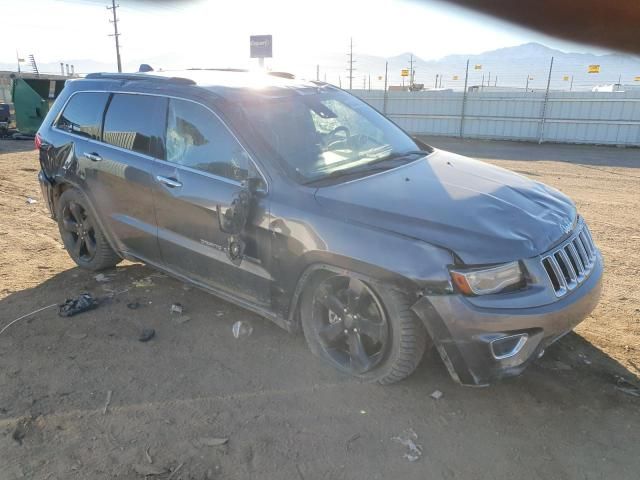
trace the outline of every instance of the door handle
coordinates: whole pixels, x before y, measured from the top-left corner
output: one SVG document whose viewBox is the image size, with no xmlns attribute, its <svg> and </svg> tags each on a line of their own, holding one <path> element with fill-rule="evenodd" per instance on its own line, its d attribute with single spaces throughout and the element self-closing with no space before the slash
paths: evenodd
<svg viewBox="0 0 640 480">
<path fill-rule="evenodd" d="M 178 181 L 175 179 L 159 175 L 155 177 L 159 182 L 170 188 L 173 188 L 182 187 L 182 183 Z"/>
<path fill-rule="evenodd" d="M 101 159 L 103 158 L 99 155 L 95 153 L 88 153 L 86 152 L 82 155 L 84 155 L 84 157 L 90 160 L 95 162 L 103 160 Z"/>
</svg>

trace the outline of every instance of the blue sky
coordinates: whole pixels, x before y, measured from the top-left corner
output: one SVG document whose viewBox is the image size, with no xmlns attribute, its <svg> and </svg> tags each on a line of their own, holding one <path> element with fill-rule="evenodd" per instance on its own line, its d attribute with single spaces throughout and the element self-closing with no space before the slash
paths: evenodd
<svg viewBox="0 0 640 480">
<path fill-rule="evenodd" d="M 355 52 L 381 56 L 391 56 L 410 51 L 425 59 L 433 59 L 456 53 L 473 54 L 497 48 L 535 41 L 566 51 L 594 51 L 593 48 L 567 43 L 497 21 L 490 18 L 436 1 L 372 0 L 325 0 L 321 2 L 301 0 L 245 0 L 223 1 L 210 0 L 145 2 L 128 0 L 121 0 L 119 11 L 123 62 L 135 64 L 146 59 L 182 58 L 186 64 L 225 65 L 244 66 L 248 64 L 248 35 L 270 33 L 274 35 L 274 52 L 273 67 L 290 67 L 298 63 L 313 63 L 323 56 L 346 53 L 350 36 L 354 38 Z M 16 48 L 23 57 L 33 52 L 40 63 L 88 59 L 103 62 L 114 62 L 112 27 L 109 22 L 110 12 L 105 8 L 109 0 L 19 0 L 5 3 L 2 7 L 3 40 L 0 44 L 0 63 L 15 62 Z M 164 65 L 169 68 L 185 65 Z"/>
</svg>

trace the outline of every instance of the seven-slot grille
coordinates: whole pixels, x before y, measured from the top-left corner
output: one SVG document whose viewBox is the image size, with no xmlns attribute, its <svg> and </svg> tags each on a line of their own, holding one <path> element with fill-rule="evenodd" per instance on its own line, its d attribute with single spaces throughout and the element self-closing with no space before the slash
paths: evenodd
<svg viewBox="0 0 640 480">
<path fill-rule="evenodd" d="M 542 263 L 548 275 L 554 289 L 556 296 L 561 297 L 578 287 L 590 274 L 595 264 L 597 251 L 589 230 L 585 223 L 581 223 L 571 238 L 542 258 Z"/>
</svg>

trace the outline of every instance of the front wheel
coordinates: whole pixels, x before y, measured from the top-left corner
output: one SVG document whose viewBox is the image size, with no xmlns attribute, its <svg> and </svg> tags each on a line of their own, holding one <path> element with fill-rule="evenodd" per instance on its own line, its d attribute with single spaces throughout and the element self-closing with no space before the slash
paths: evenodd
<svg viewBox="0 0 640 480">
<path fill-rule="evenodd" d="M 328 272 L 320 272 L 311 279 L 303 294 L 301 308 L 301 319 L 305 337 L 312 352 L 338 369 L 360 379 L 387 384 L 396 382 L 410 375 L 420 363 L 426 347 L 427 335 L 424 326 L 410 309 L 410 302 L 403 294 L 391 288 L 375 287 L 353 276 Z"/>
</svg>

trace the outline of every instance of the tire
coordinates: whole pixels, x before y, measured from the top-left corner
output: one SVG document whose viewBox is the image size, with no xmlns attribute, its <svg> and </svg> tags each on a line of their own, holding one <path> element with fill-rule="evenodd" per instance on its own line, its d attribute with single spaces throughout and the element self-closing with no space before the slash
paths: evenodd
<svg viewBox="0 0 640 480">
<path fill-rule="evenodd" d="M 411 303 L 404 293 L 380 284 L 366 283 L 351 276 L 321 270 L 310 279 L 302 294 L 300 314 L 304 335 L 312 353 L 342 371 L 364 381 L 377 382 L 384 385 L 394 383 L 408 377 L 418 366 L 425 352 L 428 337 L 424 325 L 410 309 Z M 349 304 L 358 305 L 366 295 L 373 299 L 364 301 L 365 308 L 352 308 Z M 354 288 L 359 293 L 352 302 L 350 291 L 358 282 L 364 286 Z M 356 360 L 365 357 L 361 355 L 363 349 L 370 361 Z M 340 290 L 345 282 L 349 283 L 345 294 Z M 348 307 L 340 316 L 333 311 Z M 357 346 L 354 336 L 359 339 L 361 348 Z M 379 318 L 374 318 L 374 312 L 380 311 Z M 367 337 L 367 331 L 374 332 L 371 337 Z M 327 292 L 335 291 L 333 296 Z M 365 317 L 370 318 L 364 323 Z"/>
<path fill-rule="evenodd" d="M 122 259 L 110 246 L 92 213 L 87 201 L 82 193 L 74 188 L 70 188 L 61 195 L 56 206 L 56 213 L 59 230 L 64 245 L 69 255 L 79 267 L 93 271 L 98 271 L 117 265 Z"/>
</svg>

